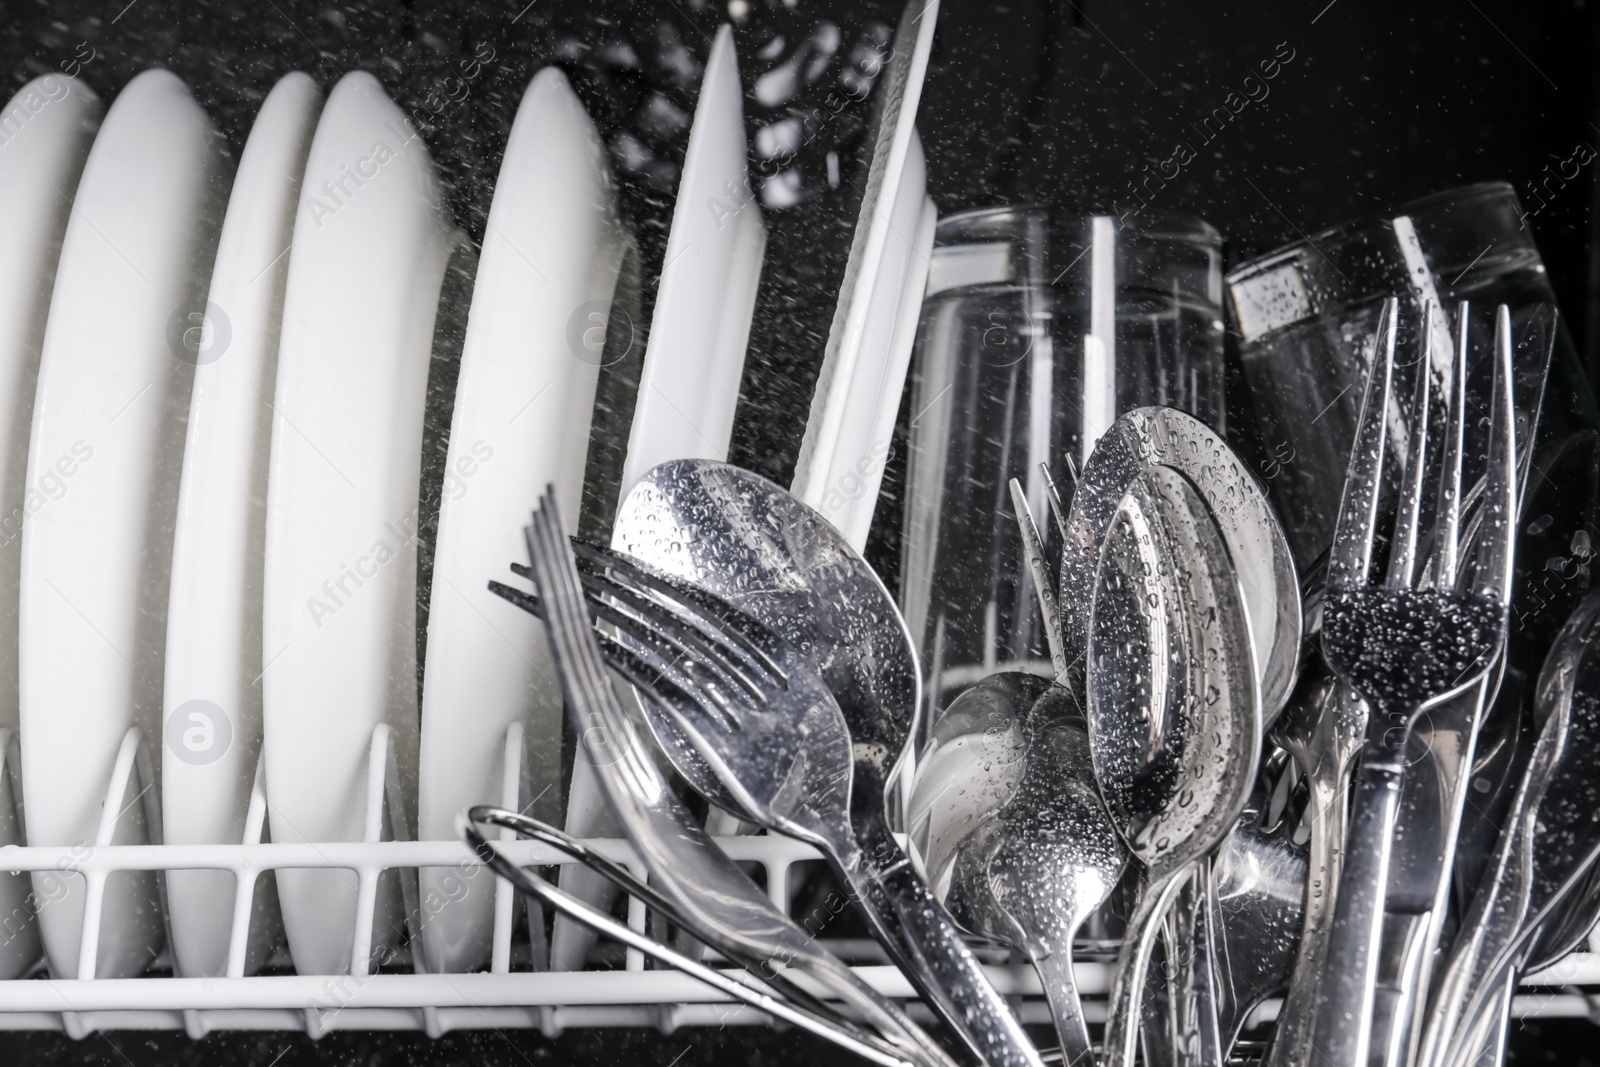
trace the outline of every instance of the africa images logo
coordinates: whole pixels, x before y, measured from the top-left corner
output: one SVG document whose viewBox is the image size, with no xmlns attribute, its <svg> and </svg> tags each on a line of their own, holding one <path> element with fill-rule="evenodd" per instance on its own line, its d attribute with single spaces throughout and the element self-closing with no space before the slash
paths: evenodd
<svg viewBox="0 0 1600 1067">
<path fill-rule="evenodd" d="M 164 737 L 167 749 L 175 758 L 190 765 L 203 766 L 216 762 L 229 751 L 233 737 L 231 720 L 219 705 L 206 699 L 194 699 L 182 703 L 169 714 L 164 729 Z"/>
</svg>

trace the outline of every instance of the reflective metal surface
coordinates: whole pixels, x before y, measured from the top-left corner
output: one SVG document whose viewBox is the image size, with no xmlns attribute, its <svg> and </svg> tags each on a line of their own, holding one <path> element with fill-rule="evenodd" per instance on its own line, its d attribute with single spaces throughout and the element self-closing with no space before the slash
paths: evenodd
<svg viewBox="0 0 1600 1067">
<path fill-rule="evenodd" d="M 1099 441 L 1083 469 L 1071 505 L 1060 573 L 1062 631 L 1069 662 L 1082 654 L 1088 635 L 1090 602 L 1100 551 L 1124 494 L 1138 474 L 1156 464 L 1185 474 L 1213 513 L 1220 536 L 1237 573 L 1250 626 L 1263 713 L 1268 722 L 1276 716 L 1293 688 L 1300 648 L 1302 624 L 1298 582 L 1287 539 L 1260 483 L 1223 439 L 1195 418 L 1170 408 L 1140 408 L 1121 416 Z"/>
<path fill-rule="evenodd" d="M 722 784 L 712 795 L 733 795 L 743 816 L 816 845 L 830 858 L 877 936 L 939 1013 L 983 1060 L 998 1067 L 1040 1064 L 1038 1053 L 959 935 L 955 922 L 912 868 L 890 832 L 886 805 L 888 784 L 912 734 L 918 702 L 918 678 L 905 624 L 878 578 L 826 519 L 769 481 L 721 462 L 680 459 L 654 468 L 632 489 L 618 510 L 613 543 L 635 557 L 717 594 L 772 629 L 792 650 L 794 658 L 785 662 L 789 689 L 768 693 L 768 712 L 747 717 L 736 730 L 714 728 L 708 719 L 677 723 L 704 762 L 677 761 L 683 747 L 667 742 L 666 751 L 692 785 L 705 778 L 707 764 Z"/>
<path fill-rule="evenodd" d="M 1296 956 L 1307 884 L 1307 849 L 1292 840 L 1301 817 L 1297 806 L 1284 803 L 1273 819 L 1271 801 L 1287 771 L 1287 756 L 1280 753 L 1277 761 L 1268 761 L 1235 825 L 1204 866 L 1205 874 L 1189 915 L 1176 906 L 1169 914 L 1169 978 L 1165 983 L 1152 976 L 1146 986 L 1146 997 L 1160 996 L 1163 1010 L 1145 1012 L 1144 1053 L 1147 1062 L 1219 1064 L 1229 1055 L 1248 1016 L 1264 999 L 1284 989 Z"/>
<path fill-rule="evenodd" d="M 1307 849 L 1292 842 L 1297 820 L 1287 812 L 1268 827 L 1269 782 L 1261 781 L 1212 862 L 1212 895 L 1218 912 L 1222 949 L 1215 962 L 1219 1025 L 1223 1052 L 1230 1050 L 1251 1011 L 1287 984 L 1298 946 L 1307 889 Z"/>
<path fill-rule="evenodd" d="M 590 632 L 589 615 L 552 492 L 548 492 L 528 531 L 530 554 L 569 713 L 597 775 L 604 796 L 650 876 L 650 884 L 716 948 L 770 976 L 776 963 L 799 968 L 873 1025 L 906 1054 L 934 1067 L 948 1065 L 948 1058 L 897 1008 L 887 1003 L 808 933 L 776 909 L 763 891 L 714 845 L 665 781 L 646 746 L 617 701 Z"/>
<path fill-rule="evenodd" d="M 1073 938 L 1085 919 L 1108 899 L 1126 864 L 1126 855 L 1095 785 L 1084 721 L 1066 690 L 1034 676 L 1013 672 L 993 675 L 963 692 L 935 725 L 919 771 L 910 807 L 912 838 L 919 846 L 931 885 L 965 929 L 1023 951 L 1037 969 L 1049 1001 L 1066 1065 L 1094 1063 L 1072 967 Z"/>
<path fill-rule="evenodd" d="M 1449 401 L 1437 487 L 1437 514 L 1431 535 L 1433 558 L 1417 575 L 1419 530 L 1428 464 L 1427 396 L 1434 359 L 1419 365 L 1411 438 L 1386 574 L 1370 578 L 1377 503 L 1384 469 L 1398 311 L 1392 300 L 1383 316 L 1330 557 L 1322 619 L 1322 649 L 1326 662 L 1366 699 L 1371 709 L 1351 813 L 1348 852 L 1334 907 L 1334 924 L 1309 1045 L 1315 1062 L 1355 1067 L 1366 1063 L 1371 1050 L 1389 865 L 1412 725 L 1431 708 L 1479 685 L 1504 645 L 1515 499 L 1514 412 L 1510 398 L 1510 319 L 1503 307 L 1498 317 L 1493 399 L 1488 425 L 1483 530 L 1470 560 L 1458 560 L 1466 415 L 1465 338 L 1458 358 L 1443 358 Z"/>
<path fill-rule="evenodd" d="M 1292 976 L 1266 1062 L 1271 1067 L 1296 1067 L 1307 1062 L 1310 1019 L 1314 1010 L 1331 928 L 1333 893 L 1339 881 L 1345 838 L 1349 774 L 1365 733 L 1366 707 L 1357 694 L 1319 663 L 1309 666 L 1293 698 L 1271 732 L 1272 740 L 1288 751 L 1298 763 L 1307 783 L 1308 867 L 1301 932 Z"/>
<path fill-rule="evenodd" d="M 1133 853 L 1146 867 L 1148 879 L 1129 922 L 1114 978 L 1105 1051 L 1106 1062 L 1118 1067 L 1134 1062 L 1139 998 L 1150 953 L 1150 936 L 1185 875 L 1231 828 L 1250 792 L 1261 745 L 1261 708 L 1244 599 L 1218 524 L 1194 485 L 1175 469 L 1158 465 L 1138 474 L 1115 510 L 1102 550 L 1088 627 L 1088 709 L 1093 766 L 1112 817 Z"/>
<path fill-rule="evenodd" d="M 500 855 L 494 844 L 482 835 L 476 824 L 485 823 L 515 830 L 521 837 L 544 833 L 546 841 L 568 836 L 547 825 L 512 811 L 477 805 L 470 810 L 464 836 L 478 858 L 523 893 L 533 896 L 544 905 L 665 965 L 683 971 L 730 997 L 832 1042 L 872 1062 L 889 1067 L 908 1067 L 916 1061 L 905 1059 L 886 1044 L 846 1028 L 837 1019 L 796 1006 L 727 975 L 646 936 L 545 880 L 532 869 L 522 867 Z M 580 847 L 579 839 L 567 838 Z"/>
<path fill-rule="evenodd" d="M 1265 489 L 1228 445 L 1209 428 L 1183 413 L 1163 408 L 1143 408 L 1125 415 L 1103 436 L 1081 474 L 1064 534 L 1060 619 L 1066 632 L 1067 601 L 1076 597 L 1079 612 L 1089 601 L 1100 549 L 1109 528 L 1106 507 L 1113 507 L 1143 464 L 1167 463 L 1187 474 L 1219 525 L 1241 584 L 1255 642 L 1255 659 L 1264 715 L 1271 720 L 1287 699 L 1294 682 L 1302 626 L 1299 587 L 1286 535 L 1268 503 Z M 1217 995 L 1206 969 L 1209 952 L 1200 942 L 1210 940 L 1214 928 L 1188 919 L 1215 899 L 1209 866 L 1202 865 L 1173 907 L 1178 920 L 1169 933 L 1181 944 L 1173 949 L 1173 963 L 1182 973 L 1178 982 L 1190 992 L 1176 1004 L 1182 1016 L 1172 1021 L 1181 1029 L 1198 1033 L 1199 1038 L 1176 1046 L 1172 1053 L 1190 1062 L 1208 1062 L 1224 1055 L 1223 1032 L 1218 1027 Z M 1061 659 L 1081 660 L 1081 645 L 1063 637 L 1067 649 Z"/>
<path fill-rule="evenodd" d="M 1424 1067 L 1452 1067 L 1481 1045 L 1485 1032 L 1495 1033 L 1509 1004 L 1501 993 L 1535 950 L 1538 931 L 1552 916 L 1552 907 L 1586 880 L 1600 853 L 1600 826 L 1594 815 L 1600 808 L 1600 769 L 1594 757 L 1600 742 L 1600 599 L 1600 594 L 1590 593 L 1562 631 L 1540 677 L 1535 701 L 1541 734 L 1507 819 L 1495 856 L 1486 871 L 1450 952 L 1430 1008 L 1432 1017 L 1419 1062 Z"/>
</svg>

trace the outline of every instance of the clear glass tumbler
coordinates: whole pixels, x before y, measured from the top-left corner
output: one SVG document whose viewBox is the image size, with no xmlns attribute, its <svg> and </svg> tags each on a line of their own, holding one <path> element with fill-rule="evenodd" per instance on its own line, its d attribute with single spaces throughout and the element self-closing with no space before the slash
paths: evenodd
<svg viewBox="0 0 1600 1067">
<path fill-rule="evenodd" d="M 929 723 L 963 688 L 994 670 L 1013 669 L 1052 674 L 1007 484 L 1020 480 L 1048 546 L 1060 544 L 1049 513 L 1041 463 L 1049 463 L 1065 491 L 1067 460 L 1080 464 L 1115 417 L 1136 406 L 1176 406 L 1222 430 L 1223 349 L 1221 236 L 1199 219 L 1157 218 L 1124 228 L 1116 217 L 1062 213 L 1041 206 L 976 210 L 948 216 L 938 226 L 915 353 L 901 586 L 902 607 L 922 657 Z"/>
<path fill-rule="evenodd" d="M 1228 301 L 1266 478 L 1302 569 L 1316 560 L 1331 541 L 1380 308 L 1393 295 L 1402 301 L 1396 367 L 1413 367 L 1432 343 L 1436 362 L 1457 343 L 1460 304 L 1467 302 L 1469 396 L 1486 397 L 1496 308 L 1506 303 L 1513 312 L 1519 429 L 1527 429 L 1544 393 L 1531 477 L 1569 494 L 1558 534 L 1569 542 L 1593 517 L 1593 429 L 1596 425 L 1594 399 L 1572 343 L 1556 317 L 1553 290 L 1511 185 L 1484 183 L 1442 192 L 1400 207 L 1391 216 L 1338 226 L 1241 265 L 1227 276 Z M 1404 419 L 1397 400 L 1393 418 Z"/>
</svg>

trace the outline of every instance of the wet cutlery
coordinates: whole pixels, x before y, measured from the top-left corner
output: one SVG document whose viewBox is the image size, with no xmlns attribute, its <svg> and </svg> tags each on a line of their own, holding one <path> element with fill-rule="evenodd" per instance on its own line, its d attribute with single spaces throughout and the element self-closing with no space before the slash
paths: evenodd
<svg viewBox="0 0 1600 1067">
<path fill-rule="evenodd" d="M 478 805 L 470 810 L 464 836 L 478 858 L 522 892 L 532 896 L 545 906 L 667 966 L 680 970 L 732 998 L 830 1041 L 868 1061 L 890 1067 L 911 1067 L 915 1063 L 875 1040 L 852 1032 L 833 1020 L 778 998 L 762 989 L 709 966 L 652 939 L 546 881 L 532 869 L 521 867 L 501 854 L 497 846 L 484 837 L 477 823 L 512 829 L 522 837 L 539 836 L 539 831 L 559 832 L 528 817 L 502 809 Z"/>
<path fill-rule="evenodd" d="M 909 636 L 892 599 L 872 570 L 825 518 L 767 480 L 715 460 L 679 460 L 660 465 L 641 478 L 618 509 L 615 541 L 627 554 L 728 601 L 780 637 L 788 653 L 782 664 L 788 687 L 765 687 L 758 701 L 700 702 L 647 701 L 647 720 L 674 766 L 690 785 L 746 819 L 814 844 L 828 857 L 874 932 L 936 1011 L 982 1060 L 996 1067 L 1040 1064 L 1039 1055 L 1009 1008 L 988 980 L 948 912 L 909 863 L 890 831 L 888 791 L 915 725 L 920 686 Z"/>
<path fill-rule="evenodd" d="M 1175 469 L 1157 465 L 1136 476 L 1117 508 L 1101 550 L 1088 630 L 1088 712 L 1094 768 L 1113 820 L 1148 876 L 1129 921 L 1113 977 L 1104 1060 L 1113 1067 L 1133 1064 L 1138 1033 L 1139 1003 L 1152 946 L 1150 935 L 1188 875 L 1231 829 L 1251 791 L 1261 747 L 1261 711 L 1249 621 L 1236 573 L 1215 518 L 1191 481 Z"/>
<path fill-rule="evenodd" d="M 1427 404 L 1418 402 L 1407 459 L 1387 569 L 1381 585 L 1369 585 L 1379 492 L 1383 474 L 1398 308 L 1392 299 L 1383 311 L 1330 558 L 1322 620 L 1322 656 L 1367 702 L 1370 712 L 1351 811 L 1344 865 L 1334 904 L 1333 928 L 1311 1033 L 1312 1062 L 1365 1067 L 1370 1049 L 1390 856 L 1412 725 L 1426 711 L 1479 684 L 1502 649 L 1506 630 L 1515 493 L 1508 314 L 1502 309 L 1498 324 L 1482 530 L 1463 592 L 1458 590 L 1461 483 L 1465 418 L 1465 359 L 1454 360 L 1439 484 L 1432 564 L 1417 575 L 1419 516 L 1428 462 Z M 1418 389 L 1429 389 L 1430 374 L 1420 373 Z"/>
<path fill-rule="evenodd" d="M 1556 891 L 1586 884 L 1600 849 L 1600 828 L 1593 814 L 1600 809 L 1600 775 L 1593 757 L 1600 740 L 1600 605 L 1600 594 L 1590 593 L 1560 633 L 1542 671 L 1535 696 L 1540 736 L 1504 825 L 1498 847 L 1452 945 L 1430 1006 L 1431 1021 L 1422 1048 L 1420 1067 L 1451 1067 L 1487 1033 L 1497 1032 L 1517 976 L 1538 948 L 1539 934 L 1556 914 Z"/>
<path fill-rule="evenodd" d="M 649 874 L 652 893 L 669 901 L 673 915 L 689 919 L 687 925 L 731 958 L 753 964 L 763 977 L 791 966 L 812 977 L 908 1056 L 942 1067 L 949 1058 L 896 1008 L 886 1002 L 807 932 L 775 909 L 768 897 L 716 847 L 668 786 L 634 727 L 617 702 L 590 631 L 589 604 L 561 526 L 553 492 L 548 490 L 527 532 L 541 616 L 546 620 L 574 729 L 580 733 L 603 795 Z M 748 666 L 751 674 L 764 665 L 758 661 Z"/>
<path fill-rule="evenodd" d="M 940 718 L 920 762 L 908 823 L 920 848 L 931 885 L 965 929 L 1024 952 L 1039 973 L 1054 1019 L 1065 1065 L 1086 1065 L 1095 1062 L 1073 972 L 1072 940 L 1085 919 L 1106 901 L 1122 874 L 1127 857 L 1095 785 L 1085 724 L 1067 690 L 1042 678 L 1009 671 L 988 677 L 960 694 Z"/>
</svg>

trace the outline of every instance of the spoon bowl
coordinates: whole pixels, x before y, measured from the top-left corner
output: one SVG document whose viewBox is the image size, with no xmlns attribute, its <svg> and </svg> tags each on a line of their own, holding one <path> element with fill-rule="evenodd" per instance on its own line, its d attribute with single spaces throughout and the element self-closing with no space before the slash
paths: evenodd
<svg viewBox="0 0 1600 1067">
<path fill-rule="evenodd" d="M 1093 1057 L 1072 968 L 1072 940 L 1083 922 L 1106 901 L 1122 874 L 1127 858 L 1094 783 L 1085 722 L 1065 689 L 1035 676 L 1008 672 L 988 677 L 958 696 L 934 727 L 911 801 L 913 835 L 919 840 L 931 883 L 966 930 L 1022 951 L 1036 967 L 1049 1001 L 1066 1065 L 1091 1064 Z"/>
<path fill-rule="evenodd" d="M 1067 522 L 1061 563 L 1059 604 L 1061 628 L 1069 661 L 1083 654 L 1090 630 L 1090 601 L 1103 545 L 1127 489 L 1141 473 L 1158 464 L 1181 473 L 1205 501 L 1232 562 L 1249 624 L 1264 720 L 1269 726 L 1294 690 L 1303 631 L 1300 589 L 1288 540 L 1262 484 L 1220 435 L 1192 416 L 1173 408 L 1147 407 L 1126 412 L 1099 438 L 1078 480 Z"/>
</svg>

